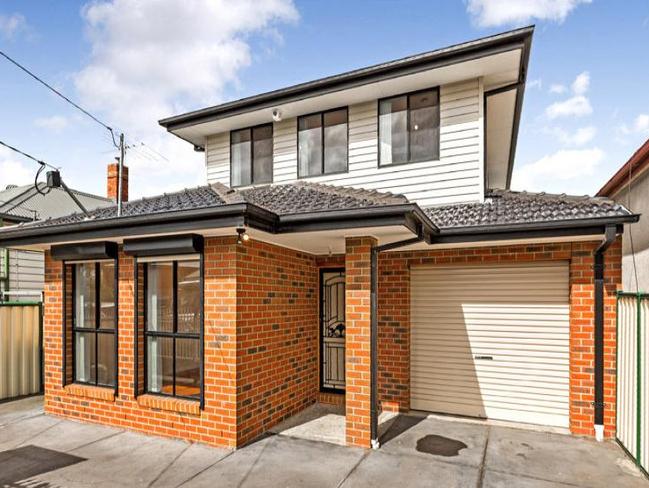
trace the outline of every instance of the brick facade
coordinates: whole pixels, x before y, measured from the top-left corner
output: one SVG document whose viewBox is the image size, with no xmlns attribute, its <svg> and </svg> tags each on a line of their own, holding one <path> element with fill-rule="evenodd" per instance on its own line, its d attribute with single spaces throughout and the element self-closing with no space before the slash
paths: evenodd
<svg viewBox="0 0 649 488">
<path fill-rule="evenodd" d="M 346 331 L 345 351 L 346 413 L 346 441 L 349 446 L 370 447 L 370 281 L 370 255 L 372 246 L 376 245 L 376 240 L 368 237 L 362 238 L 347 238 L 345 260 L 346 276 Z"/>
<path fill-rule="evenodd" d="M 424 251 L 394 252 L 381 254 L 379 260 L 379 290 L 378 294 L 379 320 L 379 399 L 383 411 L 409 411 L 410 330 L 409 267 L 423 264 L 483 264 L 560 260 L 569 260 L 570 287 L 570 429 L 573 434 L 594 436 L 593 423 L 594 375 L 594 302 L 593 253 L 599 242 L 577 242 L 570 243 L 464 248 Z M 619 239 L 605 254 L 605 315 L 604 319 L 605 341 L 605 436 L 612 437 L 615 431 L 616 372 L 616 342 L 615 293 L 621 283 L 621 243 Z"/>
<path fill-rule="evenodd" d="M 369 448 L 369 400 L 370 250 L 375 241 L 371 238 L 347 238 L 345 256 L 317 257 L 251 239 L 242 246 L 229 238 L 206 238 L 204 256 L 204 377 L 205 407 L 201 412 L 196 402 L 135 394 L 134 297 L 134 259 L 120 252 L 118 263 L 119 299 L 119 383 L 117 395 L 110 389 L 73 385 L 62 387 L 63 265 L 46 254 L 44 321 L 45 383 L 45 409 L 49 413 L 155 434 L 233 448 L 252 440 L 276 424 L 318 400 L 346 403 L 346 436 L 348 444 Z M 593 269 L 593 252 L 598 242 L 483 247 L 383 253 L 379 260 L 379 398 L 382 410 L 407 411 L 409 407 L 410 328 L 409 323 L 409 267 L 418 264 L 464 264 L 564 260 L 570 261 L 570 428 L 574 434 L 593 435 Z M 319 392 L 319 267 L 345 266 L 346 270 L 347 336 L 346 380 L 347 390 L 345 397 L 324 398 Z M 621 247 L 618 241 L 606 252 L 605 289 L 605 436 L 613 436 L 615 427 L 615 292 L 621 280 Z M 139 387 L 143 387 L 143 338 L 139 337 Z M 143 300 L 142 276 L 137 299 Z M 69 359 L 66 370 L 70 381 L 72 366 Z M 68 347 L 71 351 L 72 333 L 67 333 Z M 68 295 L 68 315 L 71 302 Z"/>
<path fill-rule="evenodd" d="M 255 438 L 274 425 L 316 402 L 318 393 L 318 269 L 315 265 L 315 257 L 273 245 L 250 240 L 245 245 L 237 246 L 237 408 L 239 445 Z"/>
<path fill-rule="evenodd" d="M 205 408 L 200 412 L 197 402 L 135 393 L 134 298 L 134 259 L 120 252 L 118 260 L 119 286 L 119 324 L 118 391 L 81 385 L 62 386 L 63 265 L 46 255 L 44 339 L 45 353 L 45 408 L 48 413 L 220 446 L 237 447 L 261 434 L 273 425 L 316 401 L 318 390 L 317 315 L 318 303 L 317 292 L 318 272 L 314 257 L 276 246 L 250 241 L 243 246 L 237 245 L 234 238 L 206 238 L 204 256 L 205 317 L 204 328 L 204 376 Z M 138 368 L 140 391 L 143 386 L 143 364 L 141 360 Z M 68 359 L 71 355 L 72 335 L 68 319 Z M 139 349 L 141 358 L 144 345 L 140 322 Z M 70 382 L 72 367 L 68 360 L 67 373 Z M 141 303 L 143 289 L 139 278 Z"/>
</svg>

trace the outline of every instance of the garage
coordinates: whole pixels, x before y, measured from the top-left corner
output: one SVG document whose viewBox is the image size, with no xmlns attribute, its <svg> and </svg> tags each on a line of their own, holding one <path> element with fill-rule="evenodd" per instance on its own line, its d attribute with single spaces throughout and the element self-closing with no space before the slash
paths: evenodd
<svg viewBox="0 0 649 488">
<path fill-rule="evenodd" d="M 562 427 L 569 427 L 569 262 L 558 261 L 524 264 L 457 266 L 412 266 L 411 271 L 411 409 Z"/>
</svg>

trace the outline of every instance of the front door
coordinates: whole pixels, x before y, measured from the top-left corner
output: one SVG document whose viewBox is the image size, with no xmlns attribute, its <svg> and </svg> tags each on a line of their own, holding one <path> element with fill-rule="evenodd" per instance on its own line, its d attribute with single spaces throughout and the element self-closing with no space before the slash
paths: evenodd
<svg viewBox="0 0 649 488">
<path fill-rule="evenodd" d="M 345 386 L 345 269 L 321 270 L 321 318 L 320 322 L 321 336 L 321 390 L 344 391 Z"/>
</svg>

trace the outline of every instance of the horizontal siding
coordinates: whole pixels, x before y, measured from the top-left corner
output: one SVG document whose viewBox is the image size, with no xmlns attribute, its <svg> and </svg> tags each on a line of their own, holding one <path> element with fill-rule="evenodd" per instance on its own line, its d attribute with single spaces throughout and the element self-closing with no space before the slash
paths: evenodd
<svg viewBox="0 0 649 488">
<path fill-rule="evenodd" d="M 229 137 L 229 133 L 222 133 L 207 138 L 206 149 L 206 157 L 207 179 L 209 183 L 216 182 L 220 182 L 228 186 L 230 185 L 230 173 L 229 160 L 230 156 Z"/>
<path fill-rule="evenodd" d="M 44 258 L 43 253 L 39 252 L 9 249 L 9 290 L 13 292 L 21 290 L 38 291 L 43 291 L 44 287 Z M 35 296 L 29 296 L 19 297 L 12 295 L 10 300 L 25 299 L 35 299 Z"/>
<path fill-rule="evenodd" d="M 378 168 L 378 125 L 376 101 L 349 106 L 349 170 L 345 173 L 308 178 L 307 181 L 378 190 L 401 194 L 423 206 L 470 201 L 480 201 L 483 197 L 483 113 L 481 80 L 477 79 L 457 84 L 442 86 L 440 90 L 440 160 Z M 274 136 L 273 183 L 287 183 L 297 180 L 297 120 L 293 118 L 274 123 Z M 219 181 L 229 186 L 229 134 L 219 134 L 208 138 L 206 150 L 208 182 Z"/>
<path fill-rule="evenodd" d="M 412 267 L 411 275 L 411 408 L 467 415 L 568 427 L 569 353 L 569 312 L 568 265 L 564 261 L 535 265 L 428 267 Z"/>
</svg>

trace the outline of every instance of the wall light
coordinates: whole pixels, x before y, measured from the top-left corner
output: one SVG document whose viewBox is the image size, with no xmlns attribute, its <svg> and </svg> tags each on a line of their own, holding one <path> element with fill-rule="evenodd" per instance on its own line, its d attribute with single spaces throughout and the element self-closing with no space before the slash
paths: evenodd
<svg viewBox="0 0 649 488">
<path fill-rule="evenodd" d="M 237 228 L 236 230 L 238 235 L 237 238 L 237 244 L 242 244 L 247 241 L 249 240 L 250 236 L 246 233 L 246 229 L 244 228 Z"/>
</svg>

